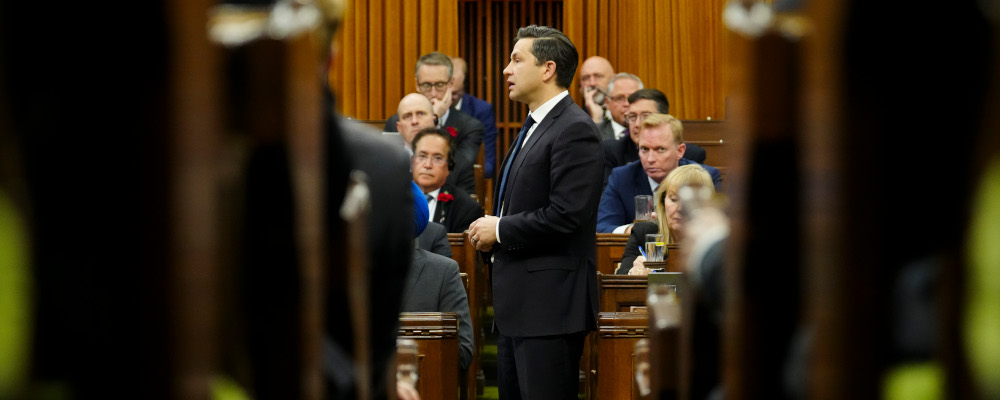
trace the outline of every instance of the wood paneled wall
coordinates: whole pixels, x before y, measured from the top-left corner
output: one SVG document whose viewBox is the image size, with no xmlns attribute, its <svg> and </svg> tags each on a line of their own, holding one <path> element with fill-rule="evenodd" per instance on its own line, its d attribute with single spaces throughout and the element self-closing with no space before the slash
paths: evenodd
<svg viewBox="0 0 1000 400">
<path fill-rule="evenodd" d="M 563 1 L 551 0 L 459 0 L 459 25 L 460 29 L 459 54 L 467 61 L 469 68 L 466 91 L 494 105 L 498 128 L 497 151 L 499 163 L 516 136 L 527 114 L 527 106 L 509 99 L 502 71 L 506 66 L 513 47 L 513 40 L 519 27 L 535 24 L 551 26 L 557 29 L 562 29 L 564 16 Z"/>
<path fill-rule="evenodd" d="M 337 110 L 348 117 L 364 120 L 383 120 L 396 113 L 398 102 L 405 94 L 416 92 L 414 70 L 415 62 L 421 55 L 437 50 L 453 56 L 458 53 L 458 23 L 457 0 L 352 0 L 349 4 L 344 24 L 335 39 L 336 53 L 331 68 L 330 77 L 337 102 Z"/>
<path fill-rule="evenodd" d="M 501 155 L 509 145 L 510 131 L 516 132 L 526 113 L 524 106 L 510 101 L 502 84 L 502 74 L 517 28 L 529 24 L 549 25 L 564 31 L 578 48 L 581 62 L 588 57 L 598 55 L 608 58 L 618 72 L 631 72 L 641 77 L 647 87 L 661 89 L 671 101 L 671 113 L 684 120 L 725 119 L 726 42 L 722 14 L 725 0 L 580 0 L 568 1 L 546 0 L 357 0 L 351 2 L 346 21 L 336 41 L 339 56 L 335 57 L 331 74 L 339 111 L 350 117 L 365 120 L 383 120 L 394 113 L 400 97 L 415 90 L 413 66 L 420 55 L 435 50 L 465 58 L 470 66 L 466 91 L 495 104 L 500 132 L 498 145 Z M 574 81 L 571 93 L 578 103 L 583 103 Z"/>
<path fill-rule="evenodd" d="M 565 32 L 576 45 L 582 60 L 595 55 L 607 58 L 615 68 L 615 72 L 629 72 L 640 76 L 646 88 L 655 88 L 664 92 L 670 101 L 671 114 L 685 120 L 725 119 L 725 69 L 726 45 L 722 14 L 725 0 L 581 0 L 565 2 Z M 582 105 L 582 99 L 576 88 L 577 80 L 570 92 Z"/>
</svg>

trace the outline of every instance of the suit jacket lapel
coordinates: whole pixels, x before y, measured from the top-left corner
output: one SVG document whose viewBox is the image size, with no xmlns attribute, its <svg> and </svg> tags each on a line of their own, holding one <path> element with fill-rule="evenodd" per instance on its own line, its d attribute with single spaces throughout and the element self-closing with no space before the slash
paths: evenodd
<svg viewBox="0 0 1000 400">
<path fill-rule="evenodd" d="M 640 163 L 634 175 L 634 184 L 637 189 L 637 194 L 652 194 L 650 189 L 650 193 L 646 193 L 649 188 L 649 183 L 648 178 L 645 172 Z"/>
<path fill-rule="evenodd" d="M 509 189 L 527 158 L 527 155 L 534 146 L 554 123 L 559 117 L 568 104 L 573 104 L 570 96 L 566 96 L 555 105 L 542 121 L 536 122 L 538 125 L 519 151 L 515 159 L 509 161 L 515 163 L 511 167 L 506 185 Z M 505 194 L 505 201 L 509 199 L 510 189 Z"/>
<path fill-rule="evenodd" d="M 436 203 L 433 218 L 434 221 L 443 224 L 447 212 L 450 208 L 450 202 L 444 202 L 439 199 Z M 448 192 L 449 194 L 455 191 L 449 189 L 449 185 L 447 184 L 442 186 L 441 190 L 439 192 L 439 197 L 440 199 L 440 193 Z"/>
</svg>

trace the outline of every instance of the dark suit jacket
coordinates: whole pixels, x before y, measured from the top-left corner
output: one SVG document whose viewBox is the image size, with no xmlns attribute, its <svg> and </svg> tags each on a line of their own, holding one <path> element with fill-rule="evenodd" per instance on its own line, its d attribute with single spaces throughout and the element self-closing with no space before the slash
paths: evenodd
<svg viewBox="0 0 1000 400">
<path fill-rule="evenodd" d="M 473 336 L 468 299 L 457 262 L 449 258 L 420 249 L 414 249 L 410 271 L 407 276 L 402 308 L 402 312 L 457 312 L 459 322 L 459 367 L 463 370 L 467 370 L 472 358 L 473 346 Z"/>
<path fill-rule="evenodd" d="M 598 233 L 609 233 L 619 226 L 634 222 L 635 210 L 635 195 L 653 195 L 647 177 L 640 161 L 635 161 L 613 170 L 603 191 L 600 201 L 598 213 L 598 220 L 596 228 Z"/>
<path fill-rule="evenodd" d="M 619 226 L 633 223 L 635 210 L 634 197 L 641 194 L 652 195 L 647 176 L 639 160 L 614 169 L 602 194 L 598 214 L 597 233 L 609 233 Z M 716 168 L 699 163 L 701 167 L 705 168 L 712 178 L 716 191 L 721 190 L 721 172 Z M 695 163 L 683 157 L 678 163 L 679 166 Z"/>
<path fill-rule="evenodd" d="M 638 148 L 626 130 L 626 135 L 618 140 L 607 140 L 602 143 L 605 156 L 603 185 L 607 185 L 609 176 L 614 168 L 626 165 L 631 162 L 639 160 L 638 152 Z"/>
<path fill-rule="evenodd" d="M 684 154 L 684 158 L 691 160 L 700 164 L 703 164 L 707 156 L 706 150 L 699 145 L 694 143 L 686 142 L 686 149 Z"/>
<path fill-rule="evenodd" d="M 494 176 L 495 169 L 497 162 L 496 146 L 497 128 L 494 106 L 488 102 L 466 93 L 462 98 L 462 111 L 470 115 L 480 121 L 484 127 L 483 143 L 484 153 L 484 173 L 486 177 L 490 177 Z"/>
<path fill-rule="evenodd" d="M 450 258 L 453 256 L 450 245 L 448 241 L 446 228 L 439 223 L 433 222 L 429 222 L 427 226 L 417 239 L 417 248 Z"/>
<path fill-rule="evenodd" d="M 607 185 L 607 181 L 612 169 L 639 160 L 637 145 L 631 139 L 626 130 L 626 135 L 620 139 L 616 140 L 607 140 L 603 142 L 606 157 L 605 162 L 604 185 Z M 705 149 L 699 145 L 692 143 L 686 143 L 685 158 L 698 163 L 703 164 L 707 155 Z M 610 130 L 610 123 L 608 123 L 609 128 Z"/>
<path fill-rule="evenodd" d="M 468 176 L 473 177 L 473 166 L 478 156 L 479 148 L 483 141 L 484 131 L 483 124 L 471 116 L 459 110 L 451 109 L 448 118 L 443 126 L 454 128 L 457 136 L 453 139 L 455 150 L 455 167 L 452 173 L 455 177 L 449 176 L 449 180 L 470 193 L 475 193 L 474 178 L 467 180 L 461 178 Z M 385 123 L 384 132 L 397 132 L 396 125 L 399 115 L 393 115 Z"/>
<path fill-rule="evenodd" d="M 503 199 L 504 208 L 498 227 L 500 241 L 492 249 L 493 262 L 491 270 L 495 328 L 506 336 L 536 336 L 566 334 L 591 330 L 595 327 L 598 308 L 596 277 L 596 247 L 593 233 L 596 225 L 596 207 L 600 196 L 601 156 L 600 138 L 590 117 L 567 96 L 559 101 L 538 125 L 512 161 L 508 155 L 498 170 L 501 175 L 506 163 L 511 163 Z M 498 182 L 493 209 L 499 211 L 501 196 Z"/>
<path fill-rule="evenodd" d="M 433 217 L 432 220 L 441 224 L 445 227 L 448 233 L 461 233 L 468 229 L 469 225 L 474 221 L 485 214 L 482 206 L 474 200 L 463 190 L 447 183 L 441 189 L 440 193 L 449 193 L 455 198 L 449 202 L 437 201 L 435 208 L 432 213 Z"/>
<path fill-rule="evenodd" d="M 598 123 L 598 130 L 601 137 L 602 141 L 615 140 L 614 129 L 611 120 L 605 117 L 599 125 Z"/>
</svg>

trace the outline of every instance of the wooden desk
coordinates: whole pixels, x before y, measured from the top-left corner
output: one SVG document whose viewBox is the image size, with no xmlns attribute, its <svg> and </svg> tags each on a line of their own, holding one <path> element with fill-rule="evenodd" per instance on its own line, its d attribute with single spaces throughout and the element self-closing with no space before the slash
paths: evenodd
<svg viewBox="0 0 1000 400">
<path fill-rule="evenodd" d="M 599 311 L 604 312 L 629 312 L 634 311 L 639 312 L 638 308 L 645 309 L 647 292 L 648 280 L 646 276 L 615 275 L 606 275 L 598 272 L 598 278 L 600 305 Z"/>
<path fill-rule="evenodd" d="M 459 377 L 458 360 L 458 318 L 455 312 L 421 312 L 417 313 L 405 312 L 400 314 L 400 325 L 397 338 L 413 339 L 417 342 L 419 351 L 418 358 L 418 374 L 417 389 L 422 399 L 458 399 L 458 381 Z"/>
<path fill-rule="evenodd" d="M 596 245 L 597 253 L 596 266 L 598 272 L 608 275 L 614 274 L 617 267 L 621 260 L 629 235 L 609 233 L 596 233 Z"/>
<path fill-rule="evenodd" d="M 591 350 L 592 370 L 591 392 L 595 399 L 640 399 L 635 382 L 634 348 L 637 341 L 645 337 L 648 324 L 648 314 L 637 312 L 600 312 L 596 340 Z"/>
</svg>

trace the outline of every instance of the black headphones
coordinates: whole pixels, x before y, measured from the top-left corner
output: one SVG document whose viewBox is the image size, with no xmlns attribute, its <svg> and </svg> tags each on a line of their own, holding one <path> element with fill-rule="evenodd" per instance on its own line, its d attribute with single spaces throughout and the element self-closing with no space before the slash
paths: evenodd
<svg viewBox="0 0 1000 400">
<path fill-rule="evenodd" d="M 447 167 L 449 171 L 453 171 L 455 167 L 454 152 L 455 141 L 445 129 L 437 127 L 423 129 L 415 135 L 412 144 L 412 148 L 415 148 L 420 139 L 427 135 L 435 134 L 445 139 L 448 144 L 449 149 L 447 155 Z M 435 116 L 435 125 L 437 119 Z"/>
</svg>

